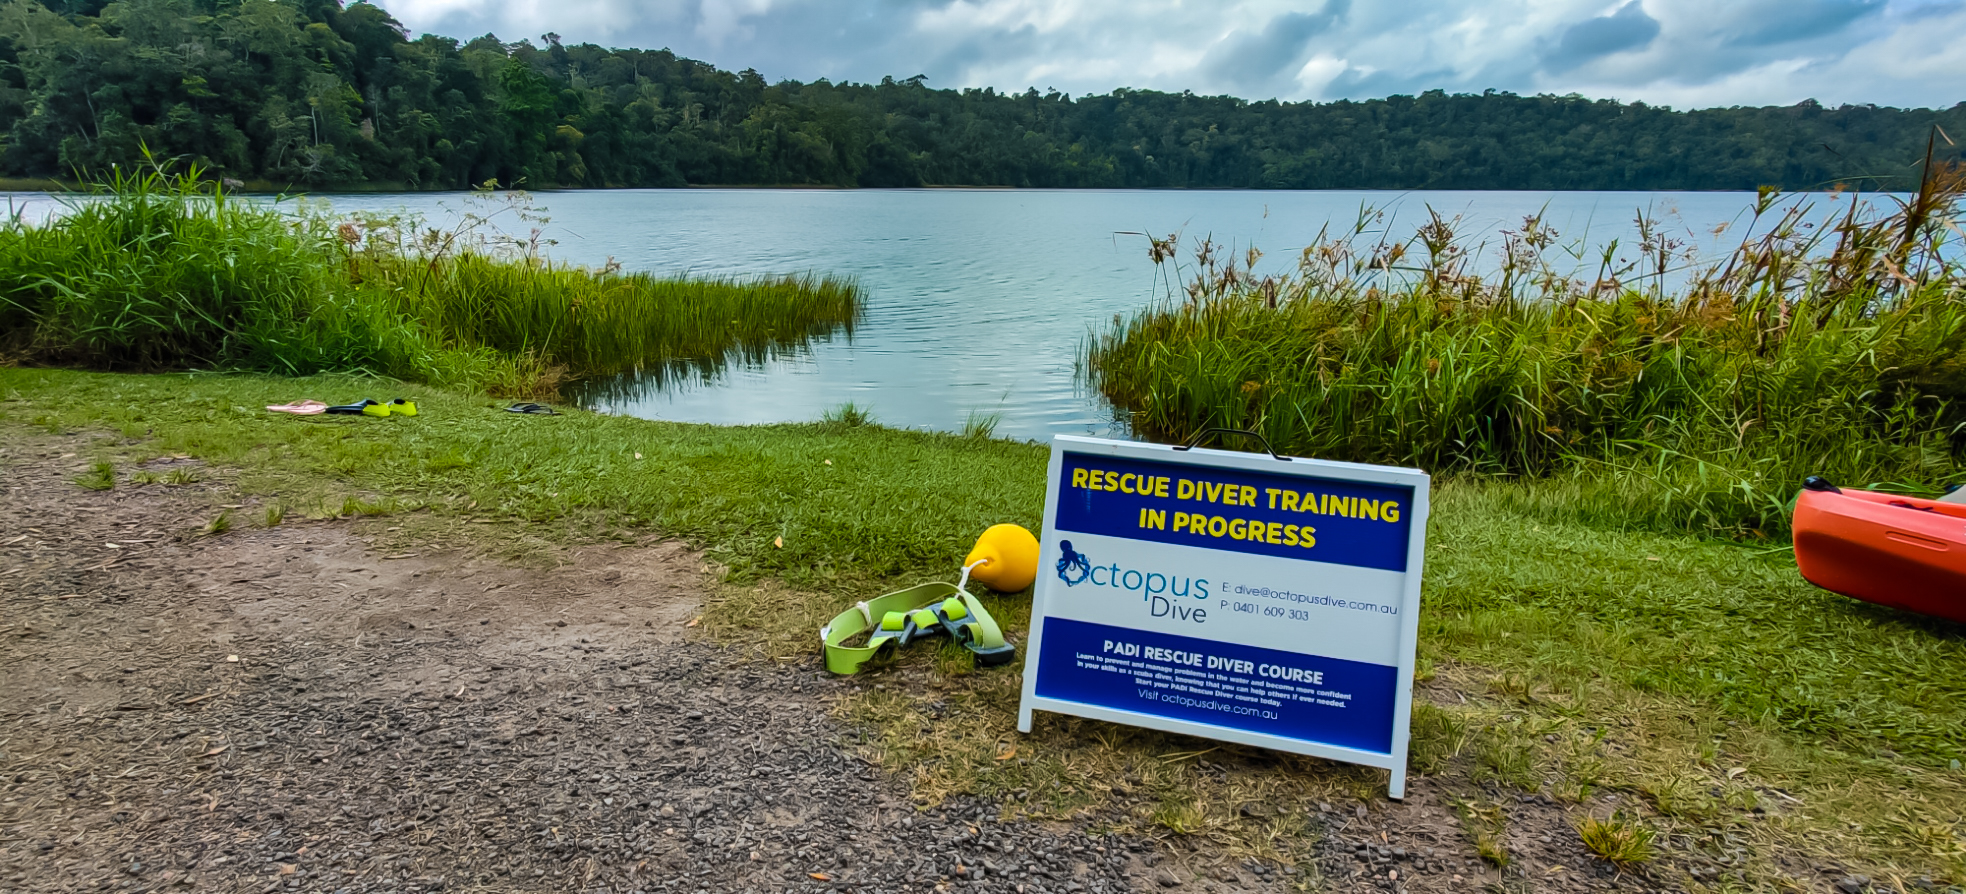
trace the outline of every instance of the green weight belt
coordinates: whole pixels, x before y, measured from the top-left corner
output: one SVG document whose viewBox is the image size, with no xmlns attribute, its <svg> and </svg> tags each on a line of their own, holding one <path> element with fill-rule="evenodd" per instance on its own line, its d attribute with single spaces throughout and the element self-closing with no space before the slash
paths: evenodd
<svg viewBox="0 0 1966 894">
<path fill-rule="evenodd" d="M 866 663 L 890 661 L 900 648 L 917 639 L 946 634 L 974 653 L 978 665 L 991 666 L 1007 663 L 1015 659 L 1015 648 L 1005 641 L 1000 628 L 978 599 L 959 586 L 940 582 L 921 585 L 859 603 L 839 614 L 820 630 L 828 671 L 846 676 L 858 672 Z M 865 644 L 851 647 L 842 644 L 863 632 L 870 633 Z"/>
</svg>

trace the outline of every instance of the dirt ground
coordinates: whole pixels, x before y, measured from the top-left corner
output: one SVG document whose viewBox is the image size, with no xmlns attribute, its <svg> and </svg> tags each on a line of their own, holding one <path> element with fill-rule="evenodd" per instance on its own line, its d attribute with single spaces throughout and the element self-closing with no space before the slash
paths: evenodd
<svg viewBox="0 0 1966 894">
<path fill-rule="evenodd" d="M 1510 873 L 1483 868 L 1449 805 L 1421 778 L 1404 804 L 1319 805 L 1325 856 L 1315 869 L 1220 863 L 1184 845 L 1101 833 L 1097 816 L 1076 825 L 998 821 L 995 804 L 957 802 L 918 812 L 903 779 L 887 778 L 855 755 L 856 735 L 831 719 L 831 703 L 855 684 L 825 676 L 817 660 L 793 665 L 742 661 L 695 636 L 690 626 L 710 585 L 699 555 L 664 541 L 557 548 L 552 566 L 506 564 L 474 545 L 390 550 L 375 536 L 387 522 L 297 521 L 261 528 L 256 505 L 229 490 L 222 469 L 193 484 L 79 488 L 87 440 L 10 428 L 0 436 L 0 891 L 855 891 L 1100 892 L 1132 890 L 1271 891 L 1650 890 L 1585 855 L 1561 807 L 1526 798 L 1512 814 Z M 214 535 L 203 530 L 219 507 L 235 506 L 240 526 Z M 196 466 L 167 460 L 149 471 Z"/>
</svg>

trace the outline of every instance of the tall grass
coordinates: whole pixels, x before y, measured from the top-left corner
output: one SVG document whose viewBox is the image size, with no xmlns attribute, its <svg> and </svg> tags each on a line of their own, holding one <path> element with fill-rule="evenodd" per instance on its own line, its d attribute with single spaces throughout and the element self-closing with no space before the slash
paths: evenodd
<svg viewBox="0 0 1966 894">
<path fill-rule="evenodd" d="M 328 329 L 354 333 L 358 342 L 378 342 L 377 333 L 359 330 L 367 320 L 350 317 L 337 289 L 328 243 L 317 234 L 300 230 L 269 209 L 236 202 L 216 187 L 208 191 L 194 180 L 170 178 L 156 171 L 116 173 L 98 188 L 108 201 L 75 202 L 61 219 L 37 227 L 16 211 L 0 227 L 0 329 L 10 350 L 39 361 L 117 369 L 232 363 L 261 367 L 318 365 L 321 353 L 346 354 L 348 346 L 328 342 Z M 300 356 L 297 341 L 316 348 L 314 357 Z M 372 362 L 372 355 L 349 356 L 356 365 Z"/>
<path fill-rule="evenodd" d="M 1504 235 L 1499 266 L 1482 276 L 1474 272 L 1473 251 L 1438 214 L 1406 242 L 1368 239 L 1368 215 L 1350 233 L 1320 238 L 1287 274 L 1255 277 L 1256 252 L 1233 258 L 1204 240 L 1181 276 L 1181 295 L 1114 324 L 1087 347 L 1089 376 L 1144 434 L 1174 439 L 1213 426 L 1258 429 L 1278 448 L 1310 456 L 1417 466 L 1440 472 L 1559 478 L 1561 483 L 1520 494 L 1569 511 L 1655 526 L 1769 533 L 1785 528 L 1786 502 L 1804 476 L 1818 473 L 1846 483 L 1890 482 L 1920 491 L 1961 478 L 1966 388 L 1966 268 L 1961 267 L 1952 214 L 1966 179 L 1958 168 L 1930 166 L 1919 193 L 1885 212 L 1859 202 L 1819 223 L 1806 202 L 1783 209 L 1770 191 L 1759 196 L 1748 237 L 1724 257 L 1702 263 L 1651 220 L 1639 220 L 1638 259 L 1620 265 L 1608 251 L 1592 277 L 1579 277 L 1551 258 L 1558 236 L 1536 217 Z M 1174 265 L 1177 245 L 1173 237 L 1150 241 L 1156 263 Z"/>
<path fill-rule="evenodd" d="M 27 362 L 132 370 L 196 367 L 296 374 L 349 370 L 512 395 L 549 392 L 565 379 L 614 373 L 646 365 L 689 365 L 711 371 L 732 358 L 756 360 L 851 324 L 860 309 L 856 283 L 831 276 L 666 279 L 607 267 L 596 271 L 545 259 L 536 233 L 522 241 L 487 232 L 491 215 L 474 213 L 450 231 L 425 229 L 416 220 L 389 218 L 337 221 L 322 213 L 236 200 L 193 168 L 180 176 L 154 163 L 136 172 L 119 172 L 46 224 L 30 222 L 17 213 L 0 224 L 0 350 Z"/>
</svg>

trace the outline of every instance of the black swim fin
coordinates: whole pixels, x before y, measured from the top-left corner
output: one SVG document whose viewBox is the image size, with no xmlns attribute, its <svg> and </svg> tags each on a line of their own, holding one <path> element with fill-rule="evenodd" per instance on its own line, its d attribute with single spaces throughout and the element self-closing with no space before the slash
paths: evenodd
<svg viewBox="0 0 1966 894">
<path fill-rule="evenodd" d="M 367 407 L 381 405 L 376 401 L 369 399 L 365 399 L 357 403 L 337 406 L 329 406 L 324 412 L 329 414 L 344 415 L 364 415 Z"/>
</svg>

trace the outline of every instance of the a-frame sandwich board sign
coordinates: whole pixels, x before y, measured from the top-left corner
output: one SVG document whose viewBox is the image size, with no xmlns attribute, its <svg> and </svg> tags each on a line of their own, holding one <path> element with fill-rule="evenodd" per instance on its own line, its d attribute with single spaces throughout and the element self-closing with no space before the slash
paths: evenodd
<svg viewBox="0 0 1966 894">
<path fill-rule="evenodd" d="M 1403 797 L 1430 479 L 1419 470 L 1059 435 L 1050 455 L 1039 578 L 1036 583 L 1018 727 L 1029 733 L 1034 710 L 1055 712 L 1386 768 L 1392 797 Z"/>
</svg>

